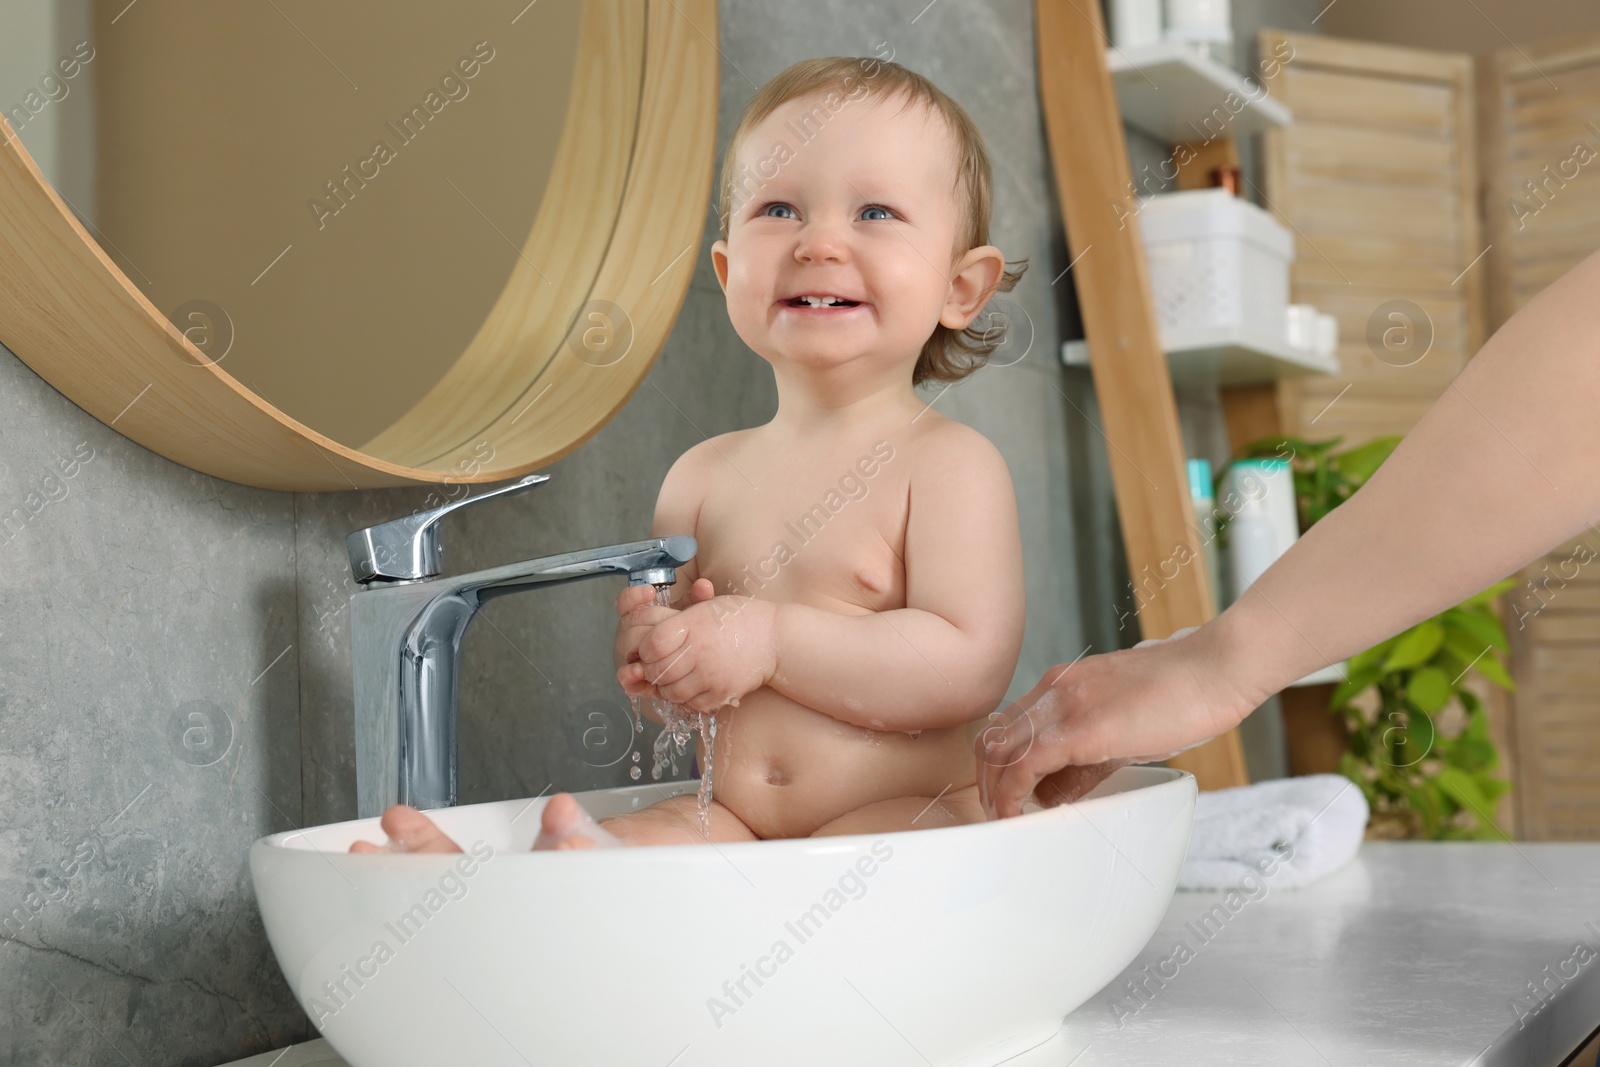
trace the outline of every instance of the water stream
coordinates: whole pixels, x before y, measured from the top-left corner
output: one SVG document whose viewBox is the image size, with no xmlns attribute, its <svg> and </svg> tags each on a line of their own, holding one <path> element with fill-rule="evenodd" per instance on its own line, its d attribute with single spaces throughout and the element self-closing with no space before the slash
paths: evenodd
<svg viewBox="0 0 1600 1067">
<path fill-rule="evenodd" d="M 663 729 L 655 740 L 653 754 L 652 779 L 659 780 L 669 764 L 674 775 L 679 774 L 678 757 L 686 753 L 697 732 L 704 747 L 704 759 L 697 797 L 700 829 L 703 836 L 710 838 L 709 815 L 712 796 L 713 762 L 717 725 L 715 714 L 700 714 L 668 701 L 651 697 L 653 709 L 663 723 Z M 659 606 L 670 606 L 670 586 L 658 586 L 654 603 Z M 643 723 L 639 703 L 642 698 L 635 697 L 633 703 L 636 732 L 643 732 Z M 638 765 L 630 768 L 630 777 L 636 780 L 642 776 Z M 637 763 L 639 756 L 636 750 L 633 757 Z"/>
</svg>

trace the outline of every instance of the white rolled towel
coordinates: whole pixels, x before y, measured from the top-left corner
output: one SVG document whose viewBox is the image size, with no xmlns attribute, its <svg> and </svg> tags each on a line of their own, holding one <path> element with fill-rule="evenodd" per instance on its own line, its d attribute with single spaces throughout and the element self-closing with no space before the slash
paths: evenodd
<svg viewBox="0 0 1600 1067">
<path fill-rule="evenodd" d="M 1313 882 L 1349 863 L 1361 845 L 1370 810 L 1360 788 L 1341 774 L 1319 774 L 1263 781 L 1247 786 L 1203 792 L 1198 795 L 1190 843 L 1178 877 L 1178 889 L 1213 889 L 1246 888 L 1263 880 L 1276 888 L 1293 888 Z"/>
</svg>

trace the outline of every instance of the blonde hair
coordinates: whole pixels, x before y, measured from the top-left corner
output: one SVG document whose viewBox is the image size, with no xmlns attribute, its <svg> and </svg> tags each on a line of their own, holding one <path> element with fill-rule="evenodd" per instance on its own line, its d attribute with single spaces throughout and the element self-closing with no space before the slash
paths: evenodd
<svg viewBox="0 0 1600 1067">
<path fill-rule="evenodd" d="M 925 77 L 891 61 L 874 58 L 826 57 L 798 61 L 764 84 L 745 109 L 725 149 L 719 185 L 720 237 L 727 240 L 734 193 L 735 165 L 742 142 L 756 125 L 789 100 L 823 94 L 828 107 L 818 110 L 821 123 L 851 100 L 885 100 L 904 95 L 903 111 L 920 103 L 942 119 L 956 144 L 957 198 L 963 209 L 952 260 L 969 250 L 988 244 L 992 194 L 992 169 L 982 136 L 966 110 Z M 960 332 L 938 323 L 918 356 L 911 382 L 957 382 L 978 370 L 1005 339 L 993 340 L 994 328 L 977 328 L 978 319 Z M 995 291 L 1012 291 L 1026 269 L 1027 259 L 1015 270 L 1003 269 Z"/>
</svg>

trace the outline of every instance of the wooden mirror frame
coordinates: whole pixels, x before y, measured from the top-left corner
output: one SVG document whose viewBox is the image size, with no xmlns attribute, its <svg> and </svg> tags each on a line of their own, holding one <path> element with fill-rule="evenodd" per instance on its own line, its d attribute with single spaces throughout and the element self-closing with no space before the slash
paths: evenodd
<svg viewBox="0 0 1600 1067">
<path fill-rule="evenodd" d="M 228 481 L 283 491 L 331 491 L 420 484 L 500 482 L 544 467 L 579 447 L 617 413 L 644 379 L 671 329 L 691 280 L 702 237 L 714 170 L 719 68 L 716 0 L 586 0 L 569 109 L 545 200 L 556 205 L 569 190 L 583 190 L 596 153 L 628 152 L 621 198 L 591 212 L 541 210 L 527 244 L 552 263 L 577 240 L 606 242 L 593 285 L 571 297 L 568 308 L 529 313 L 536 302 L 521 262 L 478 335 L 422 403 L 360 449 L 339 443 L 286 415 L 209 360 L 129 280 L 56 193 L 5 121 L 0 121 L 0 341 L 50 384 L 102 423 L 176 463 Z M 577 356 L 595 323 L 571 309 L 608 306 L 623 317 L 632 342 L 606 366 Z M 620 122 L 634 131 L 619 147 L 614 132 Z"/>
</svg>

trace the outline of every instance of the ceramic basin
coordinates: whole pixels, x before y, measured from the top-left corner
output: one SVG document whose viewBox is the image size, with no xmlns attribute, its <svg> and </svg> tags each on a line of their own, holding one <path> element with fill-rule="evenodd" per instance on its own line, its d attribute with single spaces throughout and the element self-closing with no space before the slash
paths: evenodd
<svg viewBox="0 0 1600 1067">
<path fill-rule="evenodd" d="M 251 871 L 267 934 L 289 986 L 320 1031 L 352 1067 L 607 1065 L 722 1067 L 840 1064 L 975 1067 L 1000 1063 L 1056 1036 L 1064 1017 L 1115 977 L 1147 943 L 1170 901 L 1187 844 L 1197 792 L 1192 775 L 1164 768 L 1125 767 L 1078 803 L 984 824 L 872 835 L 571 852 L 530 852 L 544 799 L 484 803 L 436 811 L 436 822 L 468 850 L 463 856 L 346 853 L 352 840 L 385 840 L 374 818 L 266 836 L 251 847 Z M 629 811 L 696 786 L 691 782 L 591 791 L 576 796 L 597 817 Z"/>
</svg>

